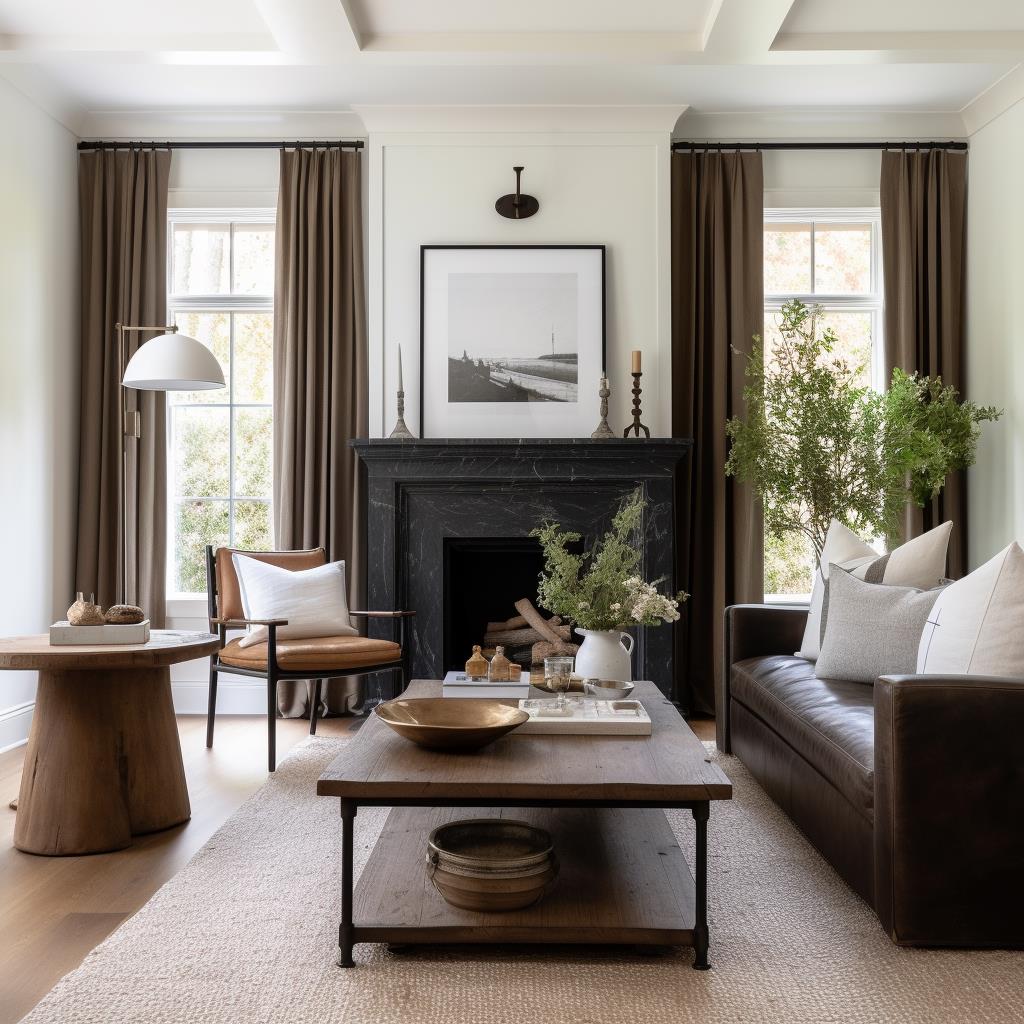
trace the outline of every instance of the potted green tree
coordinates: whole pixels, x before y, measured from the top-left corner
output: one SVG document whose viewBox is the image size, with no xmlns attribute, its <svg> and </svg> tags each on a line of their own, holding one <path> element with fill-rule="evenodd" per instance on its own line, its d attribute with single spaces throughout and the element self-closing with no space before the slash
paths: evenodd
<svg viewBox="0 0 1024 1024">
<path fill-rule="evenodd" d="M 631 657 L 633 638 L 623 629 L 636 625 L 652 626 L 679 620 L 679 604 L 688 598 L 682 591 L 672 598 L 657 591 L 661 579 L 646 583 L 640 575 L 641 551 L 638 539 L 646 504 L 639 488 L 620 507 L 614 517 L 611 529 L 586 552 L 578 555 L 570 549 L 581 540 L 579 533 L 562 529 L 558 523 L 546 522 L 531 533 L 540 540 L 546 565 L 539 579 L 538 603 L 547 610 L 573 623 L 584 641 L 576 655 L 576 673 L 582 676 L 625 681 L 632 679 Z"/>
<path fill-rule="evenodd" d="M 778 339 L 769 354 L 758 336 L 747 363 L 744 393 L 746 416 L 730 418 L 726 426 L 731 445 L 724 472 L 751 484 L 763 503 L 766 531 L 775 538 L 794 531 L 807 537 L 819 559 L 831 519 L 836 519 L 861 535 L 891 538 L 897 534 L 900 516 L 907 502 L 922 506 L 939 493 L 949 472 L 966 468 L 974 463 L 981 422 L 998 420 L 1001 411 L 960 400 L 957 390 L 936 378 L 894 370 L 887 392 L 874 391 L 863 379 L 863 368 L 836 354 L 838 339 L 833 329 L 820 327 L 822 309 L 793 299 L 782 308 L 778 324 Z"/>
</svg>

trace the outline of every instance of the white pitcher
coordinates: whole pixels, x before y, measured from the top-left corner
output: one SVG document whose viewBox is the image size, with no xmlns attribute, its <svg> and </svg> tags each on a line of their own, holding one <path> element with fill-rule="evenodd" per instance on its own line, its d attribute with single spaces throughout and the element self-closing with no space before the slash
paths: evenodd
<svg viewBox="0 0 1024 1024">
<path fill-rule="evenodd" d="M 632 681 L 631 656 L 634 644 L 633 638 L 630 634 L 616 630 L 590 630 L 576 627 L 576 632 L 585 638 L 575 657 L 575 673 L 585 678 L 596 678 L 619 681 Z"/>
</svg>

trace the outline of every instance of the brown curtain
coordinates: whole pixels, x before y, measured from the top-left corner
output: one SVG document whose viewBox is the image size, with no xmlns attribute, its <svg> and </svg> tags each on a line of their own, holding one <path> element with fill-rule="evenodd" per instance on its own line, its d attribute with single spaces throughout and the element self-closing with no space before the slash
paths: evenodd
<svg viewBox="0 0 1024 1024">
<path fill-rule="evenodd" d="M 282 152 L 277 220 L 274 353 L 275 436 L 274 441 L 274 511 L 277 548 L 285 549 L 324 546 L 332 560 L 346 560 L 351 607 L 363 606 L 364 499 L 358 463 L 348 439 L 368 434 L 368 391 L 360 154 L 337 149 L 301 148 Z M 278 705 L 286 718 L 309 715 L 310 685 L 281 682 Z M 325 687 L 324 711 L 340 713 L 350 709 L 357 699 L 356 687 L 350 680 L 337 680 Z"/>
<path fill-rule="evenodd" d="M 881 204 L 885 305 L 885 353 L 887 377 L 897 367 L 907 371 L 942 377 L 943 381 L 964 392 L 963 318 L 965 281 L 965 242 L 967 153 L 959 151 L 883 151 L 881 170 Z M 964 473 L 950 474 L 940 495 L 923 509 L 908 505 L 904 525 L 904 537 L 913 537 L 949 519 L 954 523 L 948 550 L 948 574 L 957 579 L 967 571 L 966 486 Z"/>
<path fill-rule="evenodd" d="M 693 438 L 691 457 L 678 504 L 677 537 L 681 583 L 691 595 L 677 629 L 678 700 L 691 712 L 714 713 L 717 682 L 722 672 L 724 609 L 728 604 L 763 600 L 763 529 L 760 507 L 749 488 L 725 477 L 726 419 L 740 412 L 746 355 L 751 351 L 753 336 L 763 332 L 763 178 L 760 152 L 691 152 L 672 155 L 672 435 Z"/>
<path fill-rule="evenodd" d="M 115 601 L 119 553 L 118 473 L 121 443 L 118 433 L 118 404 L 121 400 L 116 322 L 128 325 L 162 325 L 166 323 L 167 190 L 171 155 L 168 150 L 141 149 L 83 151 L 79 156 L 81 271 L 81 375 L 80 446 L 76 573 L 76 590 L 93 593 L 104 607 Z M 141 410 L 141 439 L 129 444 L 126 483 L 128 519 L 127 597 L 142 606 L 155 627 L 165 624 L 166 497 L 166 423 L 164 394 L 126 390 L 129 411 Z M 128 358 L 152 335 L 131 333 L 126 335 Z"/>
</svg>

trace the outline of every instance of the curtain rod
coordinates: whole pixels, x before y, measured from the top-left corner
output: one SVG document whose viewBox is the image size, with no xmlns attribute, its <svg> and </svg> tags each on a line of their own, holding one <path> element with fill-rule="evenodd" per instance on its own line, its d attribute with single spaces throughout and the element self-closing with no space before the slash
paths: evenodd
<svg viewBox="0 0 1024 1024">
<path fill-rule="evenodd" d="M 316 148 L 340 148 L 363 149 L 365 144 L 362 140 L 306 141 L 189 141 L 169 142 L 141 141 L 136 142 L 82 141 L 78 143 L 77 150 L 84 151 L 105 149 L 120 150 L 142 148 L 175 149 L 208 149 L 212 150 L 225 149 L 253 149 Z"/>
<path fill-rule="evenodd" d="M 951 140 L 944 142 L 931 141 L 927 142 L 738 142 L 695 142 L 681 141 L 672 143 L 672 151 L 685 150 L 813 150 L 925 150 L 946 150 L 967 151 L 968 142 Z"/>
</svg>

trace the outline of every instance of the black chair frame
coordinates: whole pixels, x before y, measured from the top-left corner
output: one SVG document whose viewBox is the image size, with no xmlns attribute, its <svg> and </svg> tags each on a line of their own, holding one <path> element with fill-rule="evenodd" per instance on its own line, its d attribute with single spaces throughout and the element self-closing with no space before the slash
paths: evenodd
<svg viewBox="0 0 1024 1024">
<path fill-rule="evenodd" d="M 324 680 L 337 678 L 361 677 L 384 673 L 393 674 L 391 697 L 398 696 L 404 689 L 409 676 L 409 652 L 406 640 L 406 620 L 414 616 L 416 612 L 398 611 L 349 611 L 350 616 L 392 619 L 397 623 L 397 642 L 401 649 L 401 659 L 318 676 L 311 675 L 309 670 L 287 671 L 277 664 L 277 630 L 286 620 L 222 619 L 218 617 L 216 563 L 213 545 L 206 545 L 208 615 L 211 632 L 217 632 L 222 650 L 227 643 L 227 630 L 261 624 L 268 629 L 266 669 L 243 668 L 220 662 L 219 652 L 210 657 L 206 747 L 213 747 L 218 679 L 219 672 L 267 680 L 268 742 L 268 770 L 273 773 L 276 769 L 277 683 L 282 680 L 314 681 L 314 689 L 310 712 L 310 735 L 315 735 Z"/>
</svg>

